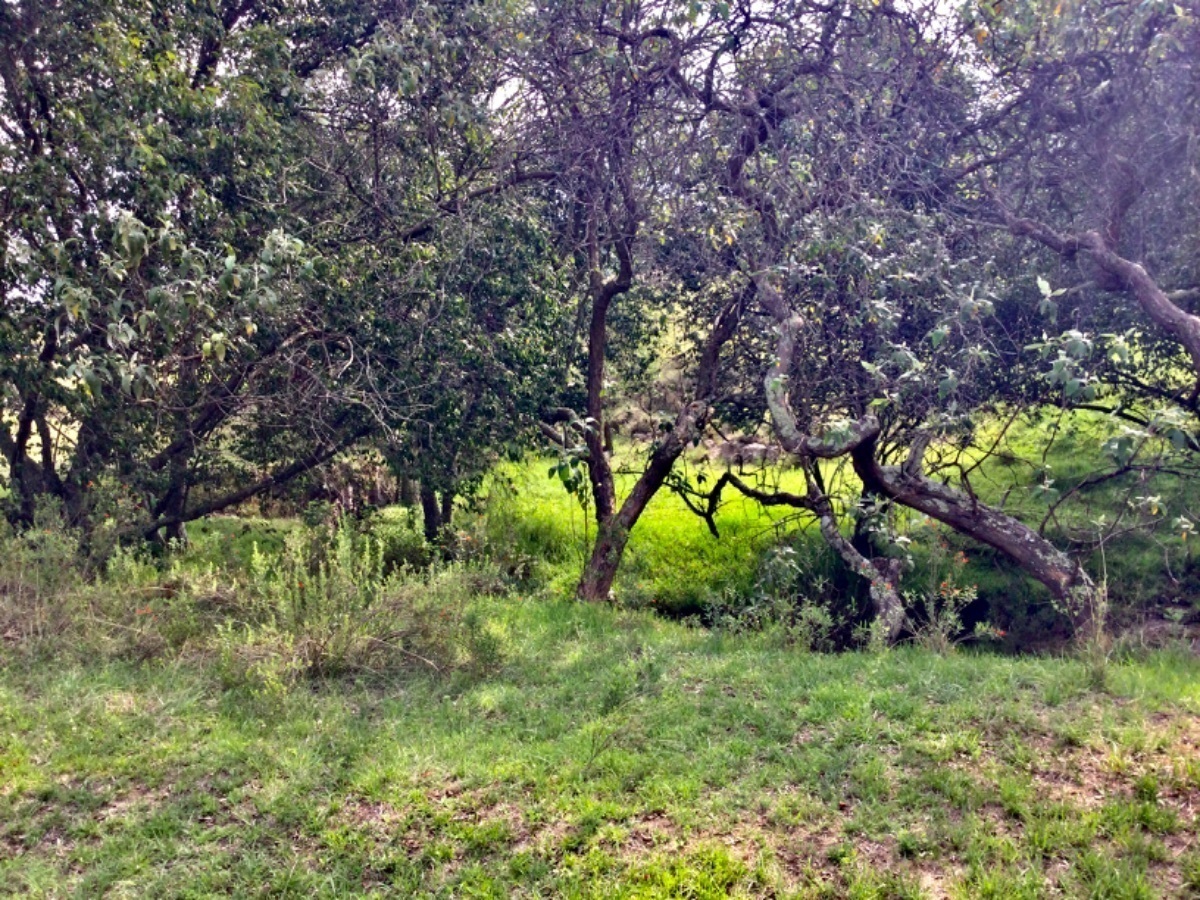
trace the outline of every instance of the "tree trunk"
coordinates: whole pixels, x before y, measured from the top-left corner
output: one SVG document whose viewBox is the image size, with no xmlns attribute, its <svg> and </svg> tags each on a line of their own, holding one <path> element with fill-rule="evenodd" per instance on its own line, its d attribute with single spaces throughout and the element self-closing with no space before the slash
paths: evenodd
<svg viewBox="0 0 1200 900">
<path fill-rule="evenodd" d="M 684 406 L 672 428 L 655 449 L 648 464 L 618 511 L 598 521 L 597 538 L 577 589 L 577 597 L 589 601 L 607 601 L 631 531 L 650 501 L 665 482 L 678 458 L 693 439 L 702 433 L 711 412 L 709 402 L 716 390 L 721 349 L 737 328 L 743 306 L 754 289 L 750 287 L 730 300 L 718 315 L 706 342 L 697 370 L 696 399 Z M 611 487 L 611 471 L 605 460 L 605 469 Z M 589 453 L 594 450 L 589 442 Z"/>
<path fill-rule="evenodd" d="M 905 618 L 902 600 L 897 589 L 900 561 L 891 559 L 871 559 L 842 534 L 829 496 L 819 492 L 810 473 L 808 480 L 811 508 L 817 516 L 821 533 L 826 542 L 855 574 L 867 581 L 875 619 L 885 643 L 890 646 L 900 637 Z"/>
<path fill-rule="evenodd" d="M 449 489 L 442 491 L 440 502 L 440 524 L 442 529 L 446 529 L 450 527 L 452 523 L 455 497 L 455 492 Z"/>
<path fill-rule="evenodd" d="M 430 544 L 435 544 L 439 539 L 442 526 L 441 511 L 435 491 L 425 482 L 421 482 L 419 486 L 419 496 L 423 514 L 423 528 L 426 541 Z"/>
<path fill-rule="evenodd" d="M 251 484 L 182 512 L 179 516 L 164 516 L 156 518 L 142 529 L 143 536 L 150 539 L 158 530 L 169 527 L 175 521 L 189 522 L 237 505 L 249 499 L 281 485 L 327 462 L 340 452 L 356 443 L 369 433 L 369 429 L 361 428 L 347 434 L 340 440 L 313 451 L 304 457 Z"/>
<path fill-rule="evenodd" d="M 183 518 L 186 505 L 186 485 L 181 482 L 173 482 L 169 488 L 161 506 L 156 512 L 156 517 L 162 516 L 170 519 L 163 529 L 163 542 L 169 544 L 173 542 L 181 546 L 187 546 L 187 535 L 186 524 Z"/>
<path fill-rule="evenodd" d="M 898 638 L 904 623 L 903 605 L 897 589 L 901 561 L 889 558 L 871 559 L 841 533 L 832 503 L 826 494 L 815 461 L 808 457 L 804 462 L 807 492 L 803 495 L 778 490 L 764 491 L 746 484 L 729 469 L 720 477 L 707 497 L 708 507 L 707 519 L 710 530 L 716 535 L 715 524 L 711 517 L 718 505 L 724 486 L 729 483 L 745 496 L 755 499 L 764 506 L 788 506 L 809 511 L 817 518 L 822 535 L 828 544 L 854 573 L 867 580 L 870 586 L 870 594 L 877 620 L 882 627 L 884 640 L 891 645 Z"/>
<path fill-rule="evenodd" d="M 587 384 L 587 415 L 590 420 L 583 434 L 588 453 L 587 464 L 597 525 L 602 529 L 613 516 L 616 504 L 615 484 L 611 467 L 603 442 L 604 412 L 603 392 L 606 345 L 606 316 L 612 297 L 607 289 L 600 289 L 594 298 L 589 338 Z"/>
<path fill-rule="evenodd" d="M 22 396 L 21 410 L 16 421 L 16 431 L 11 441 L 5 441 L 8 452 L 9 472 L 13 487 L 13 493 L 18 501 L 18 519 L 23 524 L 32 524 L 37 497 L 48 488 L 43 482 L 42 474 L 28 454 L 28 447 L 39 418 L 45 414 L 45 405 L 40 382 L 20 387 L 19 392 Z M 52 363 L 58 351 L 59 332 L 56 322 L 46 330 L 38 360 L 40 368 L 38 380 L 48 377 Z"/>
<path fill-rule="evenodd" d="M 608 601 L 611 597 L 611 591 L 629 535 L 615 527 L 615 523 L 611 521 L 599 526 L 597 536 L 577 589 L 578 598 L 585 601 Z"/>
<path fill-rule="evenodd" d="M 173 455 L 169 464 L 169 480 L 167 488 L 162 497 L 153 510 L 154 519 L 164 518 L 168 520 L 163 529 L 162 542 L 167 543 L 176 542 L 185 546 L 187 539 L 186 527 L 183 517 L 186 507 L 188 480 L 187 466 L 190 453 L 190 444 L 185 443 L 177 453 Z"/>
<path fill-rule="evenodd" d="M 648 465 L 617 512 L 599 525 L 597 537 L 577 590 L 580 599 L 591 601 L 608 600 L 615 577 L 631 531 L 650 501 L 663 484 L 687 443 L 708 418 L 708 406 L 706 401 L 696 401 L 688 405 L 680 414 L 671 433 L 665 438 L 652 455 Z"/>
<path fill-rule="evenodd" d="M 583 435 L 588 454 L 587 466 L 597 527 L 597 539 L 577 589 L 577 597 L 587 601 L 607 600 L 628 536 L 628 531 L 619 529 L 615 521 L 616 494 L 615 481 L 604 443 L 604 399 L 603 395 L 605 360 L 607 349 L 607 313 L 613 299 L 629 289 L 632 273 L 628 259 L 622 255 L 622 271 L 619 278 L 605 282 L 600 273 L 598 249 L 594 242 L 589 244 L 590 288 L 592 307 L 588 338 L 588 354 L 586 410 L 589 421 Z"/>
<path fill-rule="evenodd" d="M 398 478 L 399 486 L 399 496 L 398 501 L 400 505 L 406 508 L 413 508 L 417 503 L 418 486 L 416 480 L 403 475 Z"/>
<path fill-rule="evenodd" d="M 1103 628 L 1103 598 L 1083 568 L 1041 535 L 1018 520 L 986 505 L 968 494 L 930 479 L 923 474 L 922 461 L 927 441 L 918 441 L 903 466 L 883 466 L 878 463 L 875 454 L 878 426 L 850 452 L 855 470 L 866 486 L 877 493 L 937 520 L 959 532 L 1001 551 L 1046 587 L 1072 622 L 1078 638 L 1088 640 Z"/>
</svg>

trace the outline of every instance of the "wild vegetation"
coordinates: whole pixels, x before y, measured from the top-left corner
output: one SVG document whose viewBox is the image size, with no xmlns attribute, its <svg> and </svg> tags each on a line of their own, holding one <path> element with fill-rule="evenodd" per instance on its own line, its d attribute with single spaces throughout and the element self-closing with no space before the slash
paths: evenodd
<svg viewBox="0 0 1200 900">
<path fill-rule="evenodd" d="M 395 0 L 391 2 L 16 0 L 0 5 L 0 839 L 3 888 L 19 894 L 394 893 L 400 895 L 864 896 L 1147 896 L 1200 894 L 1196 805 L 1200 404 L 1200 9 L 1166 0 L 963 2 L 868 0 Z"/>
<path fill-rule="evenodd" d="M 4 541 L 0 753 L 0 884 L 14 896 L 89 894 L 200 896 L 227 893 L 426 896 L 833 897 L 1191 896 L 1200 889 L 1200 663 L 1180 637 L 1131 633 L 1105 658 L 1001 655 L 1002 631 L 960 644 L 955 590 L 974 584 L 975 561 L 962 566 L 953 547 L 927 565 L 946 584 L 910 587 L 913 640 L 896 649 L 828 654 L 843 624 L 828 581 L 836 562 L 815 532 L 777 548 L 772 519 L 750 501 L 721 510 L 719 542 L 685 506 L 664 496 L 642 518 L 615 606 L 580 605 L 569 597 L 587 548 L 585 512 L 546 481 L 541 463 L 504 472 L 483 511 L 460 520 L 459 561 L 423 567 L 430 552 L 416 517 L 392 508 L 368 526 L 220 517 L 191 530 L 191 547 L 164 563 L 119 552 L 93 580 L 74 575 L 78 536 L 45 526 Z M 666 620 L 655 607 L 693 602 L 699 590 L 710 628 Z M 673 568 L 680 548 L 694 550 L 685 585 Z"/>
</svg>

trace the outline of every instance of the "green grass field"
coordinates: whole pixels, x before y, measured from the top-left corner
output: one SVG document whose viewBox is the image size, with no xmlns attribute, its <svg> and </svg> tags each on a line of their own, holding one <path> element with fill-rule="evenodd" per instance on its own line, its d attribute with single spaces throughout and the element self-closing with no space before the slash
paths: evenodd
<svg viewBox="0 0 1200 900">
<path fill-rule="evenodd" d="M 1188 897 L 1200 893 L 1200 662 L 1177 653 L 1111 665 L 1105 690 L 1097 690 L 1085 665 L 1065 658 L 1009 658 L 963 652 L 940 657 L 914 649 L 833 656 L 793 652 L 757 638 L 714 635 L 649 615 L 513 596 L 479 602 L 503 642 L 505 663 L 490 677 L 415 675 L 403 678 L 309 682 L 271 698 L 223 689 L 203 662 L 178 658 L 140 665 L 127 662 L 3 667 L 0 677 L 0 889 L 14 896 L 726 897 Z"/>
<path fill-rule="evenodd" d="M 307 538 L 296 522 L 219 518 L 195 526 L 187 554 L 156 564 L 122 556 L 99 584 L 71 581 L 55 535 L 6 539 L 0 578 L 0 894 L 26 897 L 854 897 L 1200 897 L 1200 659 L 1184 646 L 1095 657 L 1000 655 L 972 645 L 939 655 L 909 644 L 886 652 L 808 653 L 785 632 L 711 630 L 657 616 L 655 609 L 690 609 L 723 592 L 754 591 L 760 557 L 785 532 L 806 540 L 798 525 L 735 499 L 720 513 L 720 542 L 672 496 L 659 497 L 635 531 L 614 607 L 583 606 L 568 599 L 586 548 L 586 515 L 535 463 L 500 471 L 482 501 L 459 516 L 459 564 L 383 578 L 349 549 L 327 549 L 323 570 L 279 563 Z M 427 556 L 408 511 L 387 509 L 371 526 L 397 564 Z M 965 572 L 1020 585 L 974 552 Z M 25 634 L 10 623 L 37 621 Z"/>
<path fill-rule="evenodd" d="M 716 518 L 721 538 L 713 538 L 706 525 L 675 495 L 664 489 L 656 496 L 632 532 L 613 593 L 620 604 L 632 607 L 654 607 L 669 613 L 691 614 L 700 611 L 708 597 L 725 589 L 747 589 L 761 555 L 783 537 L 804 527 L 793 511 L 782 507 L 766 508 L 730 490 Z M 484 520 L 485 537 L 493 544 L 510 547 L 546 565 L 545 576 L 555 592 L 569 592 L 578 578 L 595 527 L 590 514 L 566 493 L 557 479 L 547 479 L 545 464 L 537 462 L 502 467 L 486 488 L 492 499 L 491 515 Z M 777 471 L 764 475 L 785 490 L 802 490 L 802 475 L 797 471 Z M 628 474 L 619 479 L 619 488 L 628 489 L 635 479 Z"/>
</svg>

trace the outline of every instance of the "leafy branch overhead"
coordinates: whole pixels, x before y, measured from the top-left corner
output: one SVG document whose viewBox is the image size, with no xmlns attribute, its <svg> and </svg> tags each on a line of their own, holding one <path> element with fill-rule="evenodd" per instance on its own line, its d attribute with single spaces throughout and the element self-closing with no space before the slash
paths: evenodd
<svg viewBox="0 0 1200 900">
<path fill-rule="evenodd" d="M 121 540 L 182 538 L 184 523 L 274 491 L 352 450 L 371 447 L 402 480 L 419 482 L 432 537 L 499 459 L 551 447 L 553 478 L 584 502 L 597 528 L 578 594 L 606 600 L 638 521 L 663 487 L 688 495 L 687 454 L 719 437 L 767 441 L 807 478 L 802 505 L 850 570 L 864 577 L 890 627 L 900 628 L 896 534 L 854 546 L 842 538 L 860 509 L 913 510 L 1007 556 L 1064 604 L 1099 590 L 1081 559 L 1090 543 L 1005 505 L 984 503 L 973 479 L 1020 416 L 1106 415 L 1103 476 L 1135 492 L 1134 475 L 1192 467 L 1200 400 L 1198 149 L 1200 23 L 1190 11 L 1165 2 L 946 4 L 569 0 L 548 5 L 430 3 L 68 2 L 6 4 L 0 12 L 0 286 L 0 448 L 6 517 L 27 526 L 48 499 L 85 533 L 98 528 L 100 485 L 135 498 Z M 827 483 L 823 466 L 852 467 L 858 482 Z M 1060 507 L 1087 492 L 1054 487 Z"/>
</svg>

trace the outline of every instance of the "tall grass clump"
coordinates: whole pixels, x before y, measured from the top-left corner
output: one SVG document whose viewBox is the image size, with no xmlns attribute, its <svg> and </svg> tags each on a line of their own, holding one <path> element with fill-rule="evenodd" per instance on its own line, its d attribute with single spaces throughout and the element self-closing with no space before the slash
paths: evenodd
<svg viewBox="0 0 1200 900">
<path fill-rule="evenodd" d="M 573 579 L 586 558 L 588 539 L 591 535 L 588 514 L 554 481 L 547 479 L 539 465 L 537 469 L 510 466 L 499 469 L 490 477 L 481 513 L 460 545 L 465 555 L 489 559 L 510 577 L 526 583 L 543 583 L 565 573 Z"/>
<path fill-rule="evenodd" d="M 833 649 L 835 633 L 846 616 L 836 608 L 832 580 L 825 571 L 827 563 L 819 552 L 805 542 L 775 546 L 765 554 L 749 590 L 727 587 L 710 595 L 706 608 L 706 616 L 714 629 L 731 633 L 764 632 L 771 639 L 802 650 L 817 651 Z"/>
<path fill-rule="evenodd" d="M 17 533 L 4 521 L 0 519 L 0 643 L 43 649 L 64 638 L 84 608 L 84 573 L 80 561 L 80 539 L 77 532 L 63 527 L 56 508 L 45 506 L 37 510 L 33 527 Z"/>
<path fill-rule="evenodd" d="M 139 549 L 116 549 L 101 570 L 87 564 L 77 533 L 44 516 L 35 527 L 18 533 L 5 526 L 0 531 L 0 642 L 15 651 L 10 657 L 124 658 L 142 662 L 184 658 L 211 663 L 224 687 L 276 695 L 307 679 L 364 676 L 490 674 L 504 663 L 504 641 L 479 609 L 481 598 L 505 592 L 511 583 L 497 567 L 481 559 L 453 563 L 436 562 L 418 570 L 389 560 L 388 541 L 347 520 L 331 525 L 291 528 L 276 551 L 254 549 L 244 570 L 197 560 L 180 547 L 158 559 Z"/>
<path fill-rule="evenodd" d="M 475 597 L 504 591 L 505 581 L 481 564 L 436 564 L 423 571 L 403 568 L 387 571 L 383 543 L 369 532 L 361 533 L 346 520 L 333 527 L 298 529 L 286 537 L 279 555 L 254 554 L 240 605 L 217 629 L 220 674 L 227 686 L 248 686 L 258 691 L 278 692 L 305 678 L 324 678 L 355 674 L 384 675 L 414 669 L 443 674 L 463 670 L 485 675 L 502 663 L 501 641 L 471 607 Z"/>
</svg>

